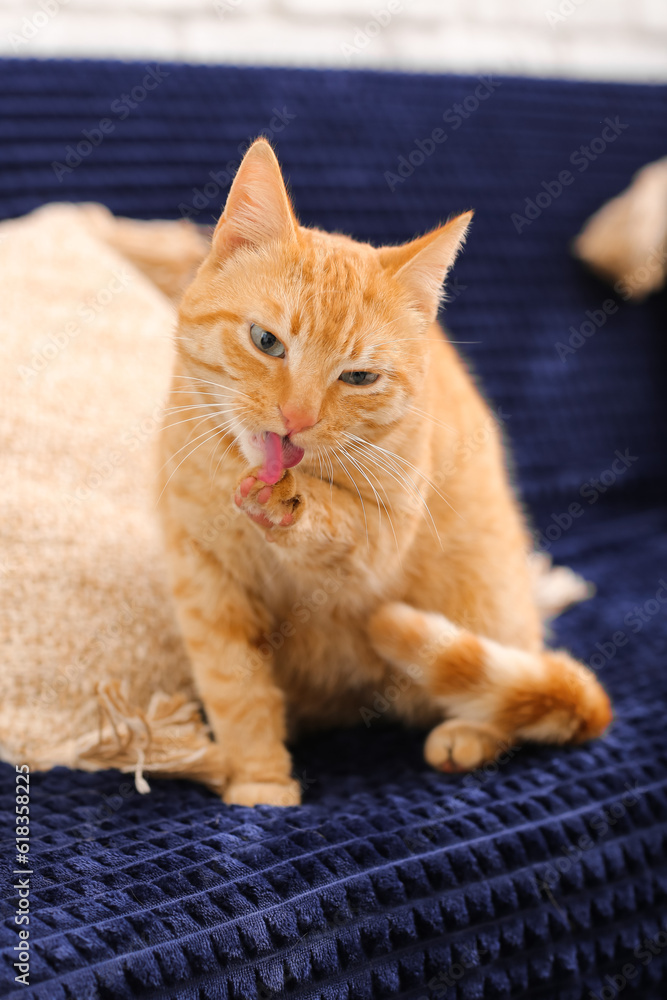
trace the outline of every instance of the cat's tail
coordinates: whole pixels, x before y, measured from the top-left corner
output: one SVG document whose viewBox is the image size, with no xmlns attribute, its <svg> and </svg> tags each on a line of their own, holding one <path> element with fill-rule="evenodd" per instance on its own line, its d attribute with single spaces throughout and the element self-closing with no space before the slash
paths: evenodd
<svg viewBox="0 0 667 1000">
<path fill-rule="evenodd" d="M 410 675 L 443 708 L 443 714 L 465 722 L 489 727 L 495 736 L 508 742 L 529 740 L 550 743 L 578 743 L 600 736 L 612 720 L 610 699 L 592 671 L 563 651 L 542 650 L 534 653 L 502 645 L 457 626 L 441 614 L 424 612 L 404 603 L 390 603 L 381 607 L 371 620 L 368 633 L 376 650 L 386 661 L 400 668 L 409 669 Z"/>
</svg>

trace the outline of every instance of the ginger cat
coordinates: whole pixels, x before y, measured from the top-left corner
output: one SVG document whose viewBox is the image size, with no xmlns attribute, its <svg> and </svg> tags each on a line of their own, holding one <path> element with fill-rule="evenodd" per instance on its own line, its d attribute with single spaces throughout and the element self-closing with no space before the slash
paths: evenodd
<svg viewBox="0 0 667 1000">
<path fill-rule="evenodd" d="M 300 794 L 285 744 L 286 735 L 304 727 L 357 723 L 381 713 L 373 706 L 391 705 L 386 715 L 432 729 L 424 747 L 427 762 L 444 771 L 470 769 L 492 759 L 502 745 L 516 741 L 577 742 L 600 735 L 611 720 L 610 701 L 592 673 L 564 652 L 546 651 L 529 562 L 529 536 L 508 480 L 500 435 L 489 410 L 436 320 L 444 279 L 469 229 L 471 211 L 405 246 L 377 248 L 341 236 L 299 226 L 274 154 L 265 140 L 251 146 L 234 181 L 207 257 L 181 303 L 174 377 L 161 439 L 161 508 L 176 611 L 207 718 L 227 760 L 225 801 L 233 804 L 296 804 Z"/>
</svg>

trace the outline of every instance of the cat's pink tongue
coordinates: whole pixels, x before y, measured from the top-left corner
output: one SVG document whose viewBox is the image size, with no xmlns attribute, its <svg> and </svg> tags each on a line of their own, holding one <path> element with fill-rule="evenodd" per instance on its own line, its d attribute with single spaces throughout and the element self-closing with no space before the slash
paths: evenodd
<svg viewBox="0 0 667 1000">
<path fill-rule="evenodd" d="M 272 432 L 264 432 L 259 441 L 260 446 L 264 452 L 264 463 L 257 475 L 260 480 L 270 485 L 277 483 L 281 478 L 285 469 L 297 466 L 304 456 L 304 450 L 292 443 L 288 437 L 284 437 Z"/>
</svg>

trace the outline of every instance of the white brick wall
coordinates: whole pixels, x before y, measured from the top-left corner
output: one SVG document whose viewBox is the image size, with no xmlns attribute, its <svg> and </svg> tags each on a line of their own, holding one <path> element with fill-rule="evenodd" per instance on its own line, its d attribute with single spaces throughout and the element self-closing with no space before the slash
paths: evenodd
<svg viewBox="0 0 667 1000">
<path fill-rule="evenodd" d="M 491 72 L 584 78 L 667 81 L 667 0 L 0 0 L 0 51 L 1 55 L 106 57 L 257 64 L 367 67 L 446 72 Z"/>
</svg>

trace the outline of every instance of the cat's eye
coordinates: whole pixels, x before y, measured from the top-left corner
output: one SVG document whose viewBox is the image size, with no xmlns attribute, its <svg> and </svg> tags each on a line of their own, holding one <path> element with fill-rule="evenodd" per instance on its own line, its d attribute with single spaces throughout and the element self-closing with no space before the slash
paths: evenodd
<svg viewBox="0 0 667 1000">
<path fill-rule="evenodd" d="M 340 380 L 348 384 L 355 386 L 362 386 L 369 385 L 377 381 L 379 374 L 365 371 L 348 371 L 342 373 L 339 377 Z"/>
<path fill-rule="evenodd" d="M 281 341 L 271 333 L 253 322 L 250 327 L 250 335 L 253 342 L 260 351 L 273 357 L 281 358 L 285 356 L 285 348 Z"/>
</svg>

